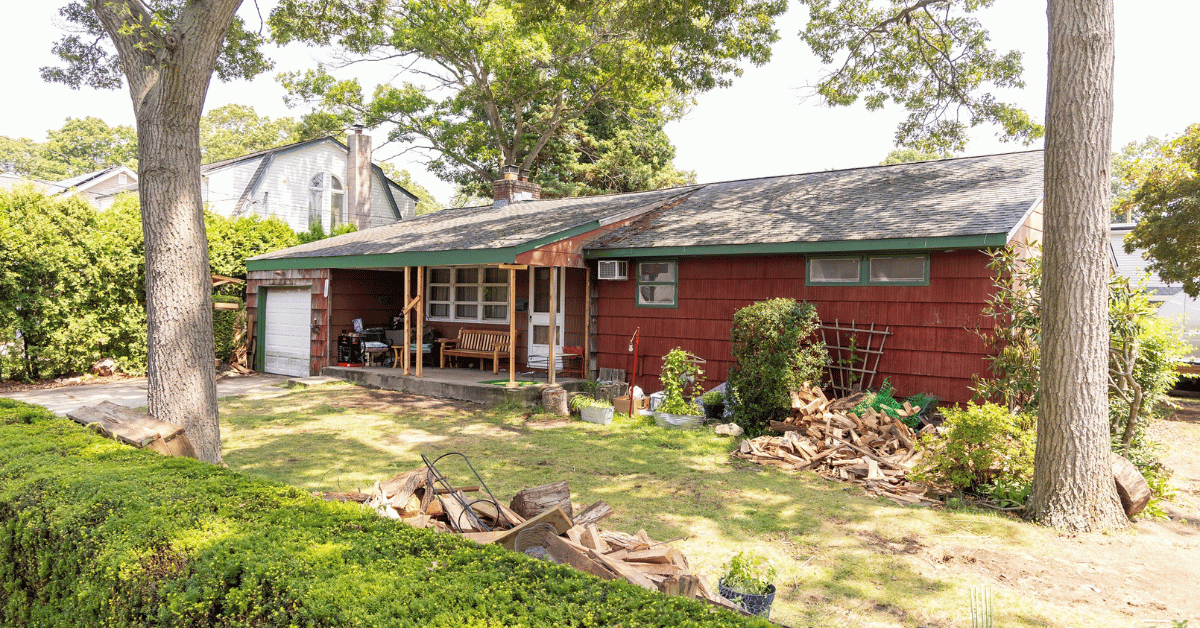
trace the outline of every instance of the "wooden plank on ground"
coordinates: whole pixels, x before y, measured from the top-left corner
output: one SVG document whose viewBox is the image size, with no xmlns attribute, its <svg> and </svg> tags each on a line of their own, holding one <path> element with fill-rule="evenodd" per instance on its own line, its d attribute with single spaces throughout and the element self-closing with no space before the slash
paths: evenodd
<svg viewBox="0 0 1200 628">
<path fill-rule="evenodd" d="M 601 562 L 594 560 L 582 551 L 576 549 L 559 537 L 546 535 L 546 547 L 552 558 L 560 564 L 566 564 L 580 571 L 591 574 L 606 580 L 612 580 L 618 577 L 614 572 L 606 568 Z"/>
<path fill-rule="evenodd" d="M 622 561 L 610 558 L 593 550 L 588 550 L 588 556 L 606 567 L 630 583 L 641 587 L 651 591 L 657 591 L 657 585 L 648 577 L 626 563 Z"/>
</svg>

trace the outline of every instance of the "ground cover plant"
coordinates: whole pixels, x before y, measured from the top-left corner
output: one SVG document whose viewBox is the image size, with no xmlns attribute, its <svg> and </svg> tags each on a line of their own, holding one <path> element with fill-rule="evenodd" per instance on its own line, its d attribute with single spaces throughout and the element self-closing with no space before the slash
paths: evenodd
<svg viewBox="0 0 1200 628">
<path fill-rule="evenodd" d="M 226 461 L 233 469 L 311 490 L 354 490 L 420 463 L 420 454 L 465 453 L 497 496 L 504 500 L 522 488 L 567 479 L 576 505 L 603 499 L 616 510 L 603 527 L 630 532 L 643 528 L 655 539 L 671 540 L 714 586 L 726 563 L 740 551 L 772 560 L 778 572 L 772 618 L 791 626 L 968 626 L 970 586 L 987 584 L 995 590 L 996 626 L 1128 626 L 1143 618 L 1200 617 L 1200 605 L 1189 585 L 1200 566 L 1200 546 L 1193 527 L 1151 519 L 1138 520 L 1129 531 L 1104 535 L 1062 536 L 1004 514 L 972 508 L 935 510 L 908 508 L 864 497 L 857 488 L 820 479 L 809 473 L 788 473 L 731 459 L 735 441 L 707 431 L 681 431 L 656 428 L 650 419 L 619 416 L 606 427 L 509 408 L 485 409 L 477 405 L 335 384 L 270 399 L 229 399 L 222 401 L 222 434 Z M 449 477 L 466 481 L 466 469 L 446 468 Z"/>
<path fill-rule="evenodd" d="M 712 609 L 704 602 L 654 594 L 623 582 L 604 582 L 574 570 L 511 552 L 383 519 L 363 507 L 321 501 L 297 489 L 192 460 L 166 457 L 115 443 L 37 407 L 0 398 L 0 626 L 463 626 L 483 628 L 506 626 L 766 626 L 763 622 Z"/>
</svg>

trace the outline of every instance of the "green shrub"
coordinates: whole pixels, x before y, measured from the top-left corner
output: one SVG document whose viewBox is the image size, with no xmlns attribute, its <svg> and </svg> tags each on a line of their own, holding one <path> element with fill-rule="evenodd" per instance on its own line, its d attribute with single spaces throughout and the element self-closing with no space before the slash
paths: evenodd
<svg viewBox="0 0 1200 628">
<path fill-rule="evenodd" d="M 656 410 L 660 412 L 678 415 L 699 415 L 704 412 L 693 399 L 699 395 L 703 372 L 690 354 L 677 347 L 664 356 L 664 363 L 659 377 L 663 390 L 663 399 Z M 687 390 L 690 383 L 691 391 Z"/>
<path fill-rule="evenodd" d="M 972 403 L 962 410 L 948 408 L 945 410 L 944 435 L 924 434 L 919 442 L 925 454 L 915 473 L 914 478 L 920 482 L 953 490 L 969 492 L 989 498 L 998 486 L 1009 495 L 1021 494 L 1020 486 L 1032 481 L 1035 437 L 1032 430 L 1022 426 L 1032 420 L 1011 414 L 1005 407 L 989 403 L 978 406 Z"/>
<path fill-rule="evenodd" d="M 218 302 L 239 304 L 239 310 L 214 310 L 213 319 L 215 358 L 224 361 L 229 359 L 231 353 L 235 348 L 235 338 L 238 338 L 245 319 L 244 312 L 241 308 L 242 300 L 237 296 L 213 295 L 214 303 Z"/>
<path fill-rule="evenodd" d="M 97 360 L 111 357 L 127 372 L 141 372 L 145 367 L 144 281 L 140 221 L 129 219 L 137 214 L 137 205 L 125 197 L 105 212 L 94 208 L 79 197 L 52 197 L 27 186 L 0 192 L 0 342 L 4 374 L 12 378 L 35 379 L 84 372 Z"/>
<path fill-rule="evenodd" d="M 751 435 L 762 433 L 773 420 L 783 420 L 790 412 L 790 391 L 806 381 L 818 382 L 829 358 L 821 343 L 815 341 L 813 335 L 819 325 L 819 318 L 814 306 L 791 299 L 774 299 L 752 304 L 735 313 L 731 332 L 732 350 L 735 361 L 729 372 L 728 379 L 736 405 L 733 421 Z"/>
<path fill-rule="evenodd" d="M 170 626 L 175 627 L 404 626 L 465 627 L 534 626 L 769 626 L 764 622 L 712 610 L 700 601 L 664 597 L 624 583 L 605 582 L 569 568 L 384 519 L 359 505 L 322 502 L 299 490 L 254 479 L 188 459 L 169 458 L 117 444 L 33 406 L 0 400 L 0 626 Z"/>
</svg>

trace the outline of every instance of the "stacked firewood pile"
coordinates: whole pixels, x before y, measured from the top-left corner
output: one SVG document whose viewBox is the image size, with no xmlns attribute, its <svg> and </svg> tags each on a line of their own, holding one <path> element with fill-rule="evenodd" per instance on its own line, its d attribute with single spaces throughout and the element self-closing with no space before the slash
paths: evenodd
<svg viewBox="0 0 1200 628">
<path fill-rule="evenodd" d="M 733 456 L 761 464 L 794 470 L 810 470 L 828 479 L 853 482 L 862 486 L 870 494 L 885 497 L 901 504 L 933 503 L 923 497 L 926 487 L 908 481 L 906 477 L 922 456 L 915 446 L 916 434 L 896 417 L 869 409 L 856 413 L 852 410 L 866 398 L 865 392 L 834 400 L 828 399 L 820 388 L 806 384 L 792 393 L 792 415 L 785 422 L 772 421 L 770 428 L 782 436 L 765 436 L 744 440 Z M 905 402 L 900 417 L 916 415 L 920 410 Z"/>
<path fill-rule="evenodd" d="M 701 576 L 691 573 L 687 558 L 667 542 L 654 541 L 643 529 L 634 534 L 598 528 L 599 524 L 614 512 L 604 501 L 595 502 L 576 513 L 571 503 L 569 489 L 566 480 L 519 491 L 507 506 L 497 501 L 479 486 L 438 487 L 430 479 L 429 468 L 422 466 L 377 483 L 370 491 L 316 494 L 330 501 L 355 501 L 371 507 L 382 516 L 403 521 L 415 527 L 456 534 L 482 544 L 495 544 L 539 558 L 567 565 L 607 580 L 622 579 L 648 590 L 700 599 L 740 612 L 739 608 L 720 596 Z"/>
</svg>

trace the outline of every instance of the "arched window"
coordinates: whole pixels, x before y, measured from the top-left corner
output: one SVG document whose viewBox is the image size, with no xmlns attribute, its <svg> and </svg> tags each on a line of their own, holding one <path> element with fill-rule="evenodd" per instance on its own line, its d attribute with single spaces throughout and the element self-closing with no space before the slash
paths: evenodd
<svg viewBox="0 0 1200 628">
<path fill-rule="evenodd" d="M 341 224 L 348 222 L 348 218 L 344 200 L 344 189 L 341 181 L 335 176 L 331 175 L 331 230 Z"/>
<path fill-rule="evenodd" d="M 308 215 L 308 222 L 311 231 L 313 225 L 317 225 L 321 224 L 324 192 L 324 173 L 318 173 L 312 177 L 310 184 Z"/>
</svg>

